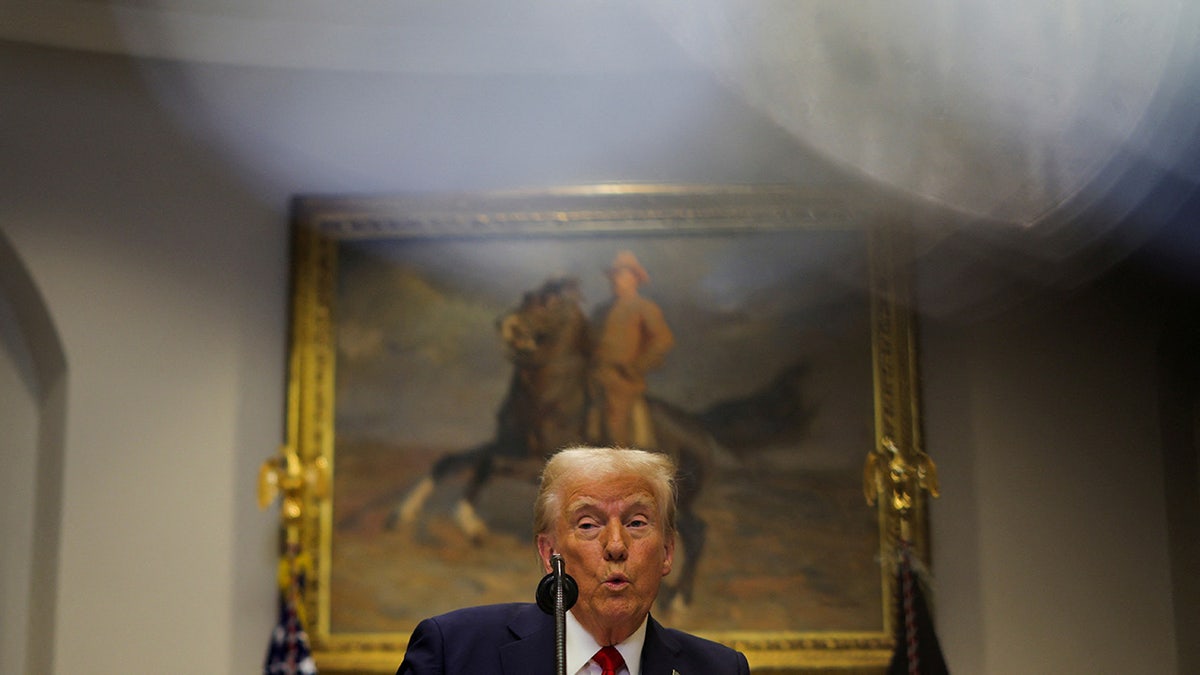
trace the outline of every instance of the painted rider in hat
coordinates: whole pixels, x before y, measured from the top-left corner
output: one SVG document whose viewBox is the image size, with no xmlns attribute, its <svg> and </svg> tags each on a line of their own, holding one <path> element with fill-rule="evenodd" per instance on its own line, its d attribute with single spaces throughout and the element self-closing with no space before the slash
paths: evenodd
<svg viewBox="0 0 1200 675">
<path fill-rule="evenodd" d="M 591 374 L 592 392 L 595 401 L 589 421 L 589 432 L 594 439 L 617 446 L 654 448 L 656 444 L 644 397 L 647 373 L 661 365 L 666 355 L 674 347 L 674 337 L 657 304 L 639 294 L 639 287 L 649 281 L 649 275 L 631 251 L 619 251 L 607 271 L 613 294 L 611 301 L 599 307 L 594 324 L 597 329 Z"/>
</svg>

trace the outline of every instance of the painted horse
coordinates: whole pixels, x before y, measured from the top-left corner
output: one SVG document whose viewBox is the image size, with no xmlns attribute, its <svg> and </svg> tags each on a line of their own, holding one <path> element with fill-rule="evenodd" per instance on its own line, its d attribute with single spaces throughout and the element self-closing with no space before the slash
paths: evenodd
<svg viewBox="0 0 1200 675">
<path fill-rule="evenodd" d="M 563 447 L 596 442 L 587 435 L 590 327 L 583 309 L 577 280 L 567 277 L 549 279 L 540 287 L 524 295 L 518 307 L 501 318 L 496 325 L 513 369 L 508 390 L 497 413 L 495 437 L 469 449 L 442 456 L 389 516 L 388 525 L 416 523 L 425 503 L 439 483 L 451 476 L 468 471 L 466 486 L 455 508 L 455 518 L 462 531 L 478 543 L 488 531 L 485 522 L 476 511 L 477 498 L 488 480 L 498 474 L 536 478 L 546 458 Z M 666 608 L 686 607 L 692 600 L 696 571 L 705 543 L 706 524 L 693 508 L 715 449 L 715 441 L 694 416 L 650 396 L 647 402 L 659 451 L 669 455 L 677 462 L 677 531 L 684 556 L 676 583 L 664 586 L 659 600 Z"/>
</svg>

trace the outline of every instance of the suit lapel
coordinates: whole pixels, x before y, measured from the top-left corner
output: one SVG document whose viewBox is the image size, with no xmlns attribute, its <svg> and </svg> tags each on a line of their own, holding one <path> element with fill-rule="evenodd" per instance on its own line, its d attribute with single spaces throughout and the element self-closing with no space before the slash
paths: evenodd
<svg viewBox="0 0 1200 675">
<path fill-rule="evenodd" d="M 677 658 L 681 648 L 678 642 L 665 632 L 661 625 L 652 617 L 649 617 L 642 659 L 642 675 L 673 675 L 673 669 L 677 664 Z"/>
<path fill-rule="evenodd" d="M 510 622 L 508 627 L 515 640 L 501 647 L 499 654 L 504 675 L 554 675 L 555 661 L 554 627 L 552 618 L 545 614 L 535 605 L 531 605 Z"/>
</svg>

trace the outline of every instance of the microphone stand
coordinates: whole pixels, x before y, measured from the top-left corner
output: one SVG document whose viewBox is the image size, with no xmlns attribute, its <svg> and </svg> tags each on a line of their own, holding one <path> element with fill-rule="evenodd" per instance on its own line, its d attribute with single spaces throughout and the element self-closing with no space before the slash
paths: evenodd
<svg viewBox="0 0 1200 675">
<path fill-rule="evenodd" d="M 566 630 L 565 613 L 578 599 L 578 588 L 574 579 L 565 573 L 562 555 L 555 553 L 550 557 L 551 573 L 546 575 L 539 584 L 537 591 L 537 604 L 545 612 L 555 617 L 555 639 L 556 675 L 566 675 Z"/>
</svg>

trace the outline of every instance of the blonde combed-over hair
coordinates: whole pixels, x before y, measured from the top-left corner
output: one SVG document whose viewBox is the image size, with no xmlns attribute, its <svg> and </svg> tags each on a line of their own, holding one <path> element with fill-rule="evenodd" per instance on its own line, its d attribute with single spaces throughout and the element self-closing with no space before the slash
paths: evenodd
<svg viewBox="0 0 1200 675">
<path fill-rule="evenodd" d="M 561 510 L 562 486 L 584 479 L 591 481 L 602 481 L 610 478 L 633 475 L 644 478 L 649 484 L 659 510 L 665 533 L 669 536 L 674 535 L 676 520 L 676 465 L 670 457 L 664 454 L 636 449 L 580 446 L 566 448 L 554 454 L 547 462 L 542 472 L 539 491 L 535 502 L 534 515 L 534 535 L 550 534 L 554 526 L 554 519 Z"/>
</svg>

